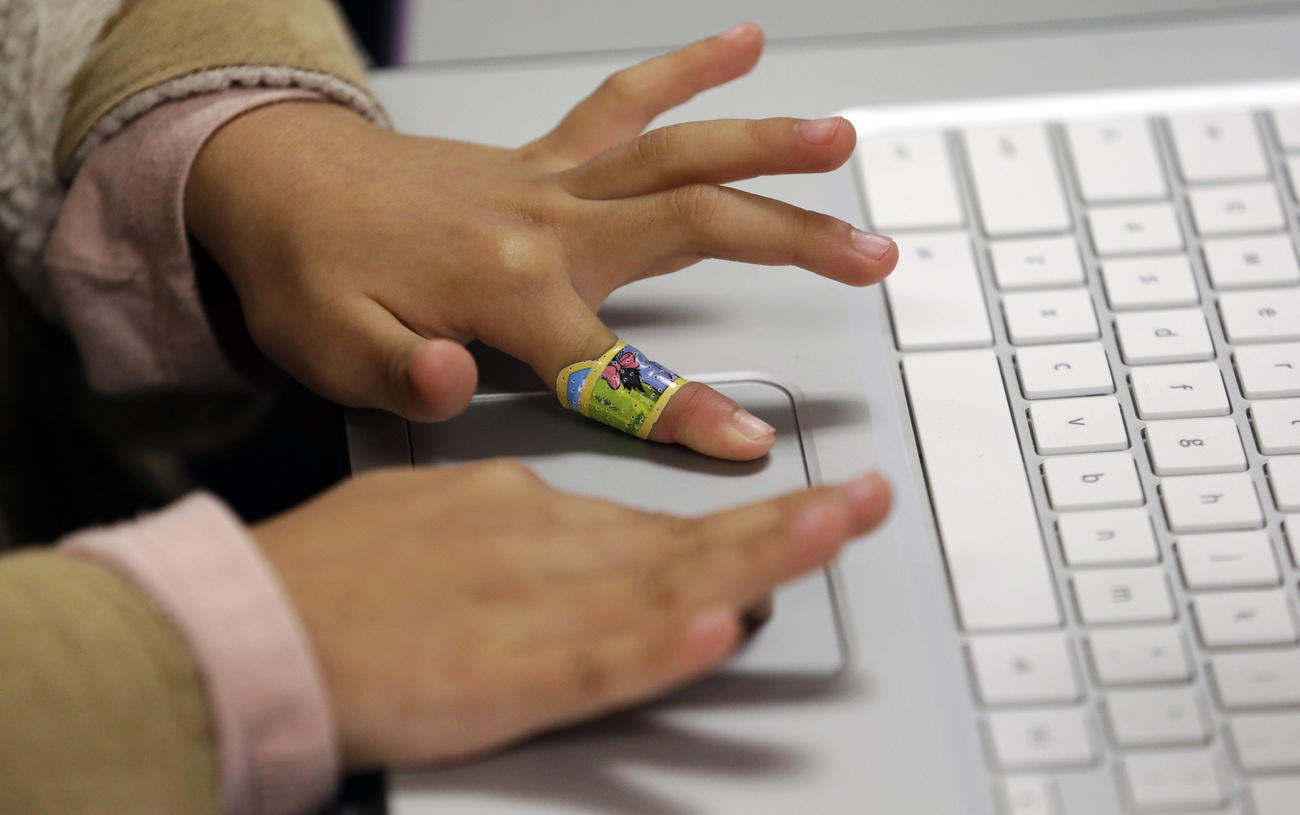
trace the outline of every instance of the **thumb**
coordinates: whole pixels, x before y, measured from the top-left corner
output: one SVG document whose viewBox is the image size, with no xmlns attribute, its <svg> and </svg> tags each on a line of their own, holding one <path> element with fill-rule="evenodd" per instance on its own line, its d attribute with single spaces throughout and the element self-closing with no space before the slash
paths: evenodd
<svg viewBox="0 0 1300 815">
<path fill-rule="evenodd" d="M 732 400 L 706 385 L 690 381 L 674 393 L 648 436 L 651 441 L 680 444 L 708 456 L 731 460 L 751 460 L 765 455 L 774 444 L 774 430 Z M 516 321 L 510 336 L 488 339 L 489 343 L 529 364 L 549 387 L 554 387 L 560 371 L 572 364 L 597 360 L 620 340 L 572 290 L 553 302 L 551 308 L 534 312 L 547 315 L 545 320 L 527 319 Z"/>
<path fill-rule="evenodd" d="M 467 407 L 477 385 L 477 367 L 469 351 L 460 343 L 439 337 L 427 338 L 411 330 L 384 308 L 368 309 L 352 339 L 360 354 L 350 354 L 351 364 L 335 374 L 348 378 L 342 389 L 358 394 L 358 398 L 348 403 L 382 407 L 413 421 L 432 422 L 445 420 L 460 413 Z"/>
</svg>

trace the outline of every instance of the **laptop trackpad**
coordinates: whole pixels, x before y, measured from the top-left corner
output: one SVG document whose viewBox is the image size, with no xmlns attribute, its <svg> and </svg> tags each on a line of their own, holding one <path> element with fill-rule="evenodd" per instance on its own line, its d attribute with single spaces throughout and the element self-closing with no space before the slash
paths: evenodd
<svg viewBox="0 0 1300 815">
<path fill-rule="evenodd" d="M 415 465 L 447 465 L 501 456 L 521 459 L 555 488 L 598 496 L 649 510 L 697 515 L 807 487 L 811 483 L 793 399 L 786 390 L 768 382 L 748 380 L 710 383 L 776 428 L 776 444 L 763 460 L 743 463 L 716 461 L 676 446 L 649 444 L 584 420 L 563 410 L 551 394 L 535 393 L 477 396 L 465 413 L 445 423 L 409 426 Z M 724 696 L 744 695 L 746 686 L 763 695 L 777 693 L 786 680 L 805 689 L 809 680 L 832 678 L 845 664 L 836 612 L 826 574 L 817 572 L 784 587 L 775 595 L 773 616 L 720 675 L 691 691 L 692 696 L 725 690 Z"/>
</svg>

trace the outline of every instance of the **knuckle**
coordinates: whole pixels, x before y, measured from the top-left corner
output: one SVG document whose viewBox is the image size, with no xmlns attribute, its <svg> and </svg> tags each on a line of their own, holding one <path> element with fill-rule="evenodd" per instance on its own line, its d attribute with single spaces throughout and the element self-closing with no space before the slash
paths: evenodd
<svg viewBox="0 0 1300 815">
<path fill-rule="evenodd" d="M 659 128 L 640 135 L 633 143 L 636 157 L 641 164 L 652 167 L 657 167 L 662 165 L 670 159 L 674 151 L 675 137 L 672 128 Z"/>
<path fill-rule="evenodd" d="M 694 229 L 706 227 L 715 219 L 722 200 L 722 190 L 718 186 L 703 184 L 692 184 L 686 186 L 675 188 L 670 195 L 670 203 L 675 219 L 682 224 Z"/>
<path fill-rule="evenodd" d="M 610 75 L 603 81 L 597 90 L 597 94 L 617 104 L 622 103 L 634 103 L 639 95 L 634 78 L 627 69 Z"/>
<path fill-rule="evenodd" d="M 493 238 L 490 248 L 491 262 L 511 288 L 524 297 L 531 297 L 547 289 L 556 282 L 553 242 L 535 228 L 502 229 Z"/>
</svg>

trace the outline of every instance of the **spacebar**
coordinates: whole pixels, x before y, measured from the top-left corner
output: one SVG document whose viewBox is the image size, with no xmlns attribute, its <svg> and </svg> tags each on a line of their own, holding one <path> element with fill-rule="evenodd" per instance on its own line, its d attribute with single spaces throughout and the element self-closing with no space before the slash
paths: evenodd
<svg viewBox="0 0 1300 815">
<path fill-rule="evenodd" d="M 988 349 L 908 354 L 903 359 L 903 372 L 939 532 L 962 626 L 973 631 L 1056 626 L 1062 622 L 1051 574 L 997 359 Z"/>
</svg>

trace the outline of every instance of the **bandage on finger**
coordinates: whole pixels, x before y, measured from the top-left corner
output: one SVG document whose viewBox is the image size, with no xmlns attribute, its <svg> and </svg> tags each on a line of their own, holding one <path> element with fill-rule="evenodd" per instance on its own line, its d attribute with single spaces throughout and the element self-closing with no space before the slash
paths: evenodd
<svg viewBox="0 0 1300 815">
<path fill-rule="evenodd" d="M 647 357 L 635 347 L 619 341 L 597 359 L 575 363 L 561 370 L 556 379 L 556 393 L 562 405 L 594 420 L 643 439 L 647 438 L 671 398 L 687 381 Z"/>
</svg>

